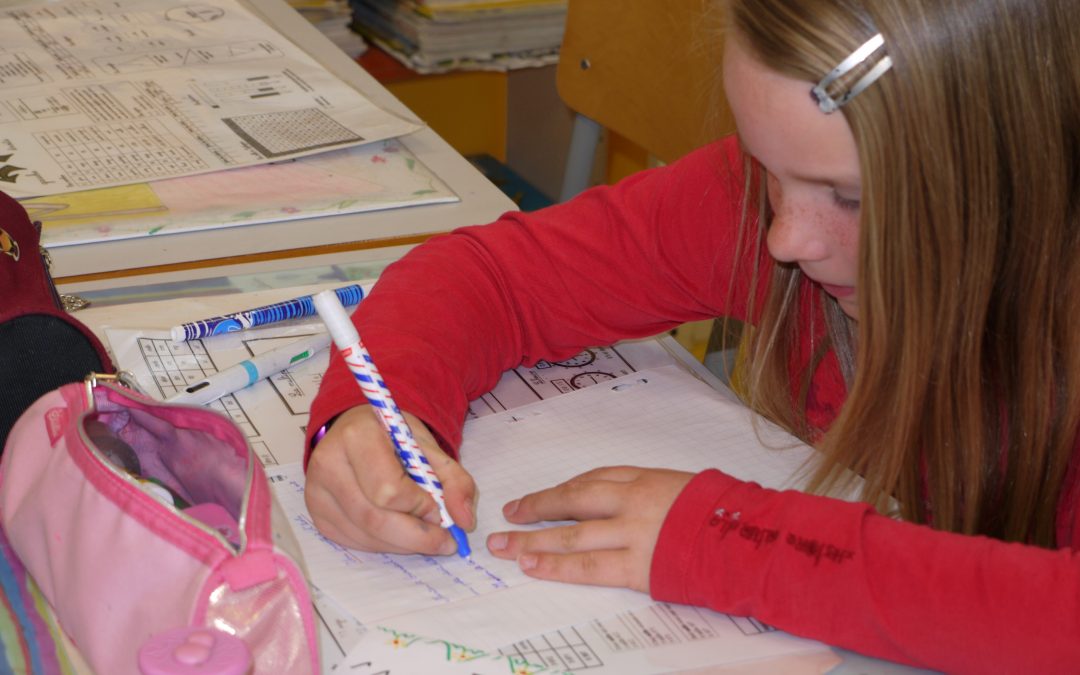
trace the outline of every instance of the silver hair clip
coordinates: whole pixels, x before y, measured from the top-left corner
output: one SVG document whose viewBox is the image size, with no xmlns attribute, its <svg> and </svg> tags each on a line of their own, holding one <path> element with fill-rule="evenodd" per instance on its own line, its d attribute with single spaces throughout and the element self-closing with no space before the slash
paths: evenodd
<svg viewBox="0 0 1080 675">
<path fill-rule="evenodd" d="M 855 97 L 874 82 L 892 66 L 891 56 L 885 55 L 862 77 L 848 90 L 835 99 L 826 92 L 830 85 L 862 63 L 885 44 L 883 37 L 879 32 L 855 50 L 811 89 L 811 95 L 818 104 L 821 111 L 826 114 L 832 113 Z"/>
</svg>

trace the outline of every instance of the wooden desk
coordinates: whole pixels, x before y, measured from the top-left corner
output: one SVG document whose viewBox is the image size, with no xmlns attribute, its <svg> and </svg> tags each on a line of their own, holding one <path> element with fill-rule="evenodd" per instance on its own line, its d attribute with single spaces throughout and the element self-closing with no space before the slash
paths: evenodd
<svg viewBox="0 0 1080 675">
<path fill-rule="evenodd" d="M 462 199 L 458 203 L 421 206 L 346 215 L 175 234 L 56 247 L 50 250 L 54 277 L 65 291 L 75 292 L 142 283 L 161 278 L 172 280 L 207 278 L 246 269 L 253 264 L 274 261 L 294 268 L 324 264 L 322 256 L 348 253 L 352 256 L 387 257 L 384 247 L 397 247 L 398 253 L 434 234 L 459 226 L 490 221 L 516 205 L 434 132 L 426 128 L 401 138 L 403 144 Z M 413 120 L 415 115 L 283 0 L 246 0 L 248 7 L 330 70 L 381 107 Z"/>
</svg>

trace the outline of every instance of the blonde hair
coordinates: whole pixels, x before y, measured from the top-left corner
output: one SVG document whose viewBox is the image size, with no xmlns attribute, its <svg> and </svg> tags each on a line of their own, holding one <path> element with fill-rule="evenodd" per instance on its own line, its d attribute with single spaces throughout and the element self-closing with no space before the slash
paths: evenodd
<svg viewBox="0 0 1080 675">
<path fill-rule="evenodd" d="M 807 439 L 819 435 L 806 418 L 805 396 L 814 364 L 791 380 L 801 293 L 815 293 L 826 308 L 830 344 L 814 346 L 819 357 L 830 348 L 853 357 L 847 399 L 838 417 L 816 443 L 824 455 L 811 480 L 812 489 L 824 491 L 841 486 L 847 468 L 866 479 L 862 497 L 882 509 L 895 497 L 905 518 L 948 530 L 1053 546 L 1058 502 L 1080 426 L 1080 212 L 1080 4 L 1069 0 L 1010 2 L 1006 0 L 730 0 L 733 28 L 767 67 L 814 83 L 875 32 L 882 32 L 893 69 L 841 109 L 856 136 L 863 176 L 858 281 L 859 321 L 852 325 L 826 295 L 813 291 L 796 267 L 777 265 L 748 347 L 748 365 L 741 373 L 755 408 Z"/>
</svg>

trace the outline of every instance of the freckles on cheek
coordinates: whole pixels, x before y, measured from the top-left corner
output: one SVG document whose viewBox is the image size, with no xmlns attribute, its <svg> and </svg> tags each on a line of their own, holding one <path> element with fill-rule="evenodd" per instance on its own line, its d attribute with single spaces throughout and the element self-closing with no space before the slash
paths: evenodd
<svg viewBox="0 0 1080 675">
<path fill-rule="evenodd" d="M 836 220 L 834 224 L 836 231 L 836 240 L 844 249 L 854 252 L 857 250 L 859 238 L 859 217 L 857 213 L 856 214 L 846 215 Z"/>
<path fill-rule="evenodd" d="M 830 204 L 807 210 L 805 216 L 822 235 L 822 237 L 830 242 L 830 246 L 835 252 L 846 251 L 854 254 L 858 245 L 859 235 L 859 211 L 844 210 Z"/>
</svg>

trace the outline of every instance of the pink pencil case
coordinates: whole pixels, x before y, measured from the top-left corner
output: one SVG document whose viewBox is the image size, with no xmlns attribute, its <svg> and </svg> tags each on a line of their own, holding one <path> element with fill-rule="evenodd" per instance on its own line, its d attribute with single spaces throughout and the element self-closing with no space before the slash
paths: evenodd
<svg viewBox="0 0 1080 675">
<path fill-rule="evenodd" d="M 141 645 L 159 634 L 182 627 L 202 627 L 223 631 L 244 640 L 252 656 L 255 673 L 318 674 L 319 663 L 313 611 L 297 545 L 271 494 L 265 473 L 240 429 L 227 417 L 202 407 L 162 404 L 98 375 L 84 382 L 65 385 L 44 395 L 22 414 L 9 435 L 0 465 L 0 519 L 12 546 L 54 610 L 60 625 L 96 673 L 139 673 L 137 654 Z"/>
</svg>

